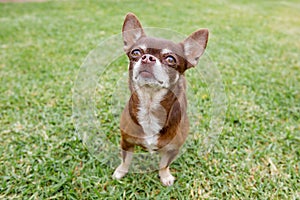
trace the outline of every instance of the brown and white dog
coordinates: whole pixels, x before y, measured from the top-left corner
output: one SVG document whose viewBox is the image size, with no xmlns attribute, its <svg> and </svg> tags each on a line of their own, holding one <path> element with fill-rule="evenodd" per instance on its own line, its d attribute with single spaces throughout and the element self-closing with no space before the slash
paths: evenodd
<svg viewBox="0 0 300 200">
<path fill-rule="evenodd" d="M 169 170 L 169 166 L 178 153 L 187 136 L 189 128 L 189 123 L 186 111 L 187 107 L 186 90 L 186 82 L 184 74 L 185 70 L 197 65 L 199 59 L 206 47 L 208 39 L 208 29 L 201 29 L 193 33 L 181 43 L 175 43 L 168 40 L 150 37 L 146 36 L 140 22 L 134 14 L 128 13 L 123 24 L 122 32 L 124 44 L 124 49 L 130 61 L 129 68 L 129 87 L 131 96 L 122 114 L 120 123 L 121 135 L 122 163 L 114 172 L 113 177 L 120 180 L 128 171 L 133 154 L 135 145 L 141 146 L 151 152 L 158 151 L 162 157 L 159 166 L 159 173 L 160 179 L 163 185 L 168 186 L 172 185 L 175 179 L 171 174 Z"/>
</svg>

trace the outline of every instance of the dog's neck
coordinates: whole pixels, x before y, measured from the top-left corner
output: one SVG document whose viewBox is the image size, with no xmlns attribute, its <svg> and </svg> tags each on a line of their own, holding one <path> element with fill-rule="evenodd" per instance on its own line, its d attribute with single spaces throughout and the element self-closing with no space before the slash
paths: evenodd
<svg viewBox="0 0 300 200">
<path fill-rule="evenodd" d="M 164 88 L 156 88 L 145 86 L 141 87 L 135 86 L 136 90 L 130 92 L 132 92 L 131 98 L 129 102 L 129 107 L 131 107 L 131 116 L 133 120 L 143 128 L 144 134 L 148 136 L 152 136 L 160 133 L 163 128 L 169 124 L 169 116 L 173 106 L 180 96 L 183 90 L 185 90 L 184 79 L 183 75 L 180 79 L 181 84 L 175 84 L 172 88 L 168 89 Z"/>
</svg>

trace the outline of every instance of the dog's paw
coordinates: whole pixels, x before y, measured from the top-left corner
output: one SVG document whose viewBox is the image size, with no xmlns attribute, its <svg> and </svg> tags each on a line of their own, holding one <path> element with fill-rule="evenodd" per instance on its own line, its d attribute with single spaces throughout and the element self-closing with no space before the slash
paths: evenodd
<svg viewBox="0 0 300 200">
<path fill-rule="evenodd" d="M 128 170 L 122 168 L 122 166 L 119 166 L 114 172 L 112 176 L 114 178 L 112 179 L 117 179 L 118 180 L 124 177 L 128 172 Z"/>
<path fill-rule="evenodd" d="M 175 181 L 175 177 L 173 177 L 170 173 L 169 175 L 164 177 L 160 177 L 161 183 L 165 186 L 169 186 L 173 185 L 174 181 Z"/>
</svg>

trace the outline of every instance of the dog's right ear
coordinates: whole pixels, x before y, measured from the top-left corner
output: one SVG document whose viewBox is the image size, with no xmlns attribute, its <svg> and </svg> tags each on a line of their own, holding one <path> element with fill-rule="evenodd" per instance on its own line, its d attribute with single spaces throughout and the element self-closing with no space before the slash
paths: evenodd
<svg viewBox="0 0 300 200">
<path fill-rule="evenodd" d="M 145 36 L 145 34 L 140 22 L 139 21 L 137 17 L 132 13 L 128 13 L 125 18 L 122 30 L 123 41 L 124 43 L 124 51 L 127 52 L 133 44 L 137 42 L 141 37 Z"/>
</svg>

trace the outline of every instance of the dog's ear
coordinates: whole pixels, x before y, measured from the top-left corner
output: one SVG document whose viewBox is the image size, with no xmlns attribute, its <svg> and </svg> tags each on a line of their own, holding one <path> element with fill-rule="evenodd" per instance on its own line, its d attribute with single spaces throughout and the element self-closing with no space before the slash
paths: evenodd
<svg viewBox="0 0 300 200">
<path fill-rule="evenodd" d="M 132 13 L 128 13 L 125 18 L 122 30 L 122 33 L 124 45 L 124 51 L 127 52 L 133 44 L 137 42 L 141 37 L 145 36 L 145 34 L 140 22 L 139 21 L 137 17 Z"/>
<path fill-rule="evenodd" d="M 193 33 L 187 38 L 182 42 L 184 49 L 184 53 L 186 58 L 188 62 L 187 68 L 195 67 L 198 63 L 199 59 L 204 52 L 205 49 L 207 44 L 209 32 L 208 29 L 201 29 Z"/>
</svg>

